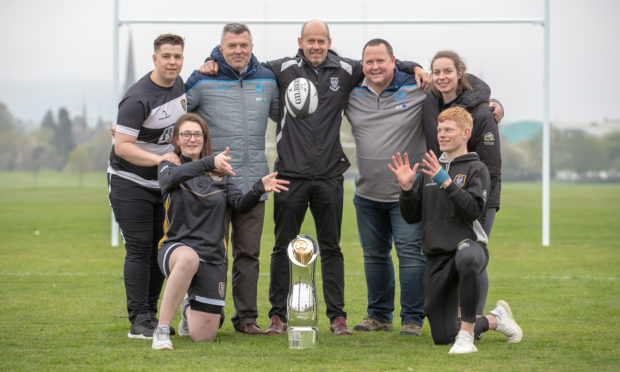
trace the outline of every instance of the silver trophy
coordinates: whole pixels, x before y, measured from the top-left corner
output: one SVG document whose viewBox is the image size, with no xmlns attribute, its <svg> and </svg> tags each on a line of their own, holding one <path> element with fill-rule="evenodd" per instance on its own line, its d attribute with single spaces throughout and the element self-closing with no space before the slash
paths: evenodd
<svg viewBox="0 0 620 372">
<path fill-rule="evenodd" d="M 290 242 L 287 249 L 290 269 L 290 282 L 287 306 L 287 313 L 288 323 L 287 334 L 290 348 L 302 349 L 316 346 L 318 339 L 318 307 L 315 286 L 315 260 L 318 255 L 318 245 L 309 235 L 299 235 Z"/>
</svg>

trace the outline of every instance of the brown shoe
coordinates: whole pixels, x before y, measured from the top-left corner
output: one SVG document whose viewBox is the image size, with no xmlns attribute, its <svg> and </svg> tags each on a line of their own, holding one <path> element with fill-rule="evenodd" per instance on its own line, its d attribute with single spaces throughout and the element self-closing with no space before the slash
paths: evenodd
<svg viewBox="0 0 620 372">
<path fill-rule="evenodd" d="M 353 326 L 353 330 L 360 331 L 372 332 L 379 331 L 393 331 L 393 326 L 391 322 L 382 323 L 375 319 L 367 317 L 361 323 Z"/>
<path fill-rule="evenodd" d="M 273 316 L 270 320 L 269 326 L 265 332 L 263 333 L 277 335 L 284 333 L 287 329 L 287 327 L 280 318 L 279 316 Z"/>
<path fill-rule="evenodd" d="M 252 335 L 264 335 L 265 333 L 256 323 L 252 322 L 249 322 L 244 325 L 242 329 L 240 330 L 235 329 L 236 331 L 247 334 Z"/>
<path fill-rule="evenodd" d="M 421 336 L 422 331 L 422 327 L 419 325 L 413 323 L 409 323 L 407 324 L 403 324 L 400 333 L 402 335 L 408 335 Z"/>
<path fill-rule="evenodd" d="M 334 333 L 334 335 L 352 335 L 352 333 L 348 327 L 346 323 L 346 321 L 344 317 L 336 317 L 332 322 L 330 327 L 330 331 Z"/>
</svg>

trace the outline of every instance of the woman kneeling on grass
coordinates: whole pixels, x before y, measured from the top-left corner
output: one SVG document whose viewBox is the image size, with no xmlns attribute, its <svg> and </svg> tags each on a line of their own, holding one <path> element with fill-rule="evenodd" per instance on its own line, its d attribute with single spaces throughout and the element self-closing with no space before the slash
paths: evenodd
<svg viewBox="0 0 620 372">
<path fill-rule="evenodd" d="M 234 183 L 231 176 L 235 174 L 229 163 L 228 150 L 214 156 L 206 122 L 196 114 L 187 114 L 180 117 L 175 124 L 171 141 L 181 161 L 180 166 L 164 160 L 158 167 L 159 182 L 164 199 L 166 214 L 164 225 L 165 234 L 159 244 L 158 259 L 160 269 L 168 279 L 163 295 L 158 326 L 154 333 L 152 347 L 156 349 L 173 349 L 170 339 L 170 324 L 179 306 L 183 302 L 179 335 L 190 336 L 195 341 L 213 341 L 222 321 L 227 275 L 226 255 L 227 251 L 224 236 L 225 213 L 228 206 L 242 213 L 258 204 L 263 193 L 272 191 L 289 190 L 284 186 L 288 181 L 276 179 L 277 172 L 265 176 L 255 184 L 245 196 Z M 183 300 L 187 291 L 188 297 Z"/>
</svg>

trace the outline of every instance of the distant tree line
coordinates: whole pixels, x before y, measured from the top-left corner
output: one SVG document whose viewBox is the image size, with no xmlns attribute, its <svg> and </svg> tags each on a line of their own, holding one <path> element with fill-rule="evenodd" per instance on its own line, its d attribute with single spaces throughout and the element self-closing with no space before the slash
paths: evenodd
<svg viewBox="0 0 620 372">
<path fill-rule="evenodd" d="M 613 132 L 601 137 L 592 136 L 583 131 L 577 130 L 550 130 L 550 169 L 552 177 L 576 181 L 620 181 L 620 132 Z M 516 180 L 540 180 L 542 171 L 542 133 L 530 140 L 511 144 L 504 138 L 501 144 L 502 156 L 502 178 L 507 181 Z"/>
<path fill-rule="evenodd" d="M 65 170 L 78 173 L 80 176 L 89 171 L 105 171 L 111 147 L 110 124 L 99 119 L 95 127 L 89 126 L 85 117 L 76 117 L 72 118 L 66 108 L 60 108 L 56 115 L 50 110 L 46 112 L 39 127 L 30 131 L 26 131 L 24 123 L 11 114 L 6 104 L 0 102 L 0 171 L 32 171 L 36 179 L 38 172 L 42 170 L 61 171 Z"/>
<path fill-rule="evenodd" d="M 46 112 L 38 128 L 27 132 L 23 122 L 12 115 L 6 105 L 0 101 L 0 171 L 31 171 L 36 179 L 38 172 L 43 170 L 76 172 L 80 175 L 92 171 L 106 171 L 111 145 L 110 122 L 98 121 L 94 127 L 89 125 L 85 117 L 77 116 L 72 118 L 66 108 L 60 108 L 56 114 L 50 110 Z M 570 180 L 606 180 L 599 175 L 608 174 L 607 180 L 620 181 L 620 132 L 611 133 L 603 137 L 595 137 L 581 131 L 566 131 L 552 130 L 550 139 L 551 151 L 551 169 L 552 175 L 560 178 L 570 174 Z M 503 163 L 502 172 L 504 181 L 541 180 L 542 148 L 542 139 L 540 135 L 531 140 L 511 145 L 504 137 L 501 144 Z M 355 151 L 349 123 L 344 119 L 341 131 L 341 136 L 345 153 L 352 162 L 352 166 L 345 175 L 352 178 L 355 174 Z M 266 140 L 273 145 L 275 141 L 275 124 L 270 123 Z M 274 146 L 268 146 L 268 156 L 271 166 L 277 157 Z"/>
</svg>

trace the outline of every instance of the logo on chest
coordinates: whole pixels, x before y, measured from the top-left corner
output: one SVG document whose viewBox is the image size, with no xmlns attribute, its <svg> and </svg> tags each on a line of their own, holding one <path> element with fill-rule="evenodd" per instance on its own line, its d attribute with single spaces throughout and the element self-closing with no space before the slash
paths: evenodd
<svg viewBox="0 0 620 372">
<path fill-rule="evenodd" d="M 460 188 L 462 188 L 466 180 L 467 176 L 463 174 L 457 174 L 454 178 L 453 182 Z"/>
<path fill-rule="evenodd" d="M 330 89 L 335 92 L 339 90 L 340 89 L 339 82 L 339 78 L 337 77 L 331 77 L 330 80 Z"/>
<path fill-rule="evenodd" d="M 164 110 L 163 109 L 158 119 L 160 121 L 166 120 L 167 119 L 171 117 L 171 115 L 169 114 Z"/>
</svg>

